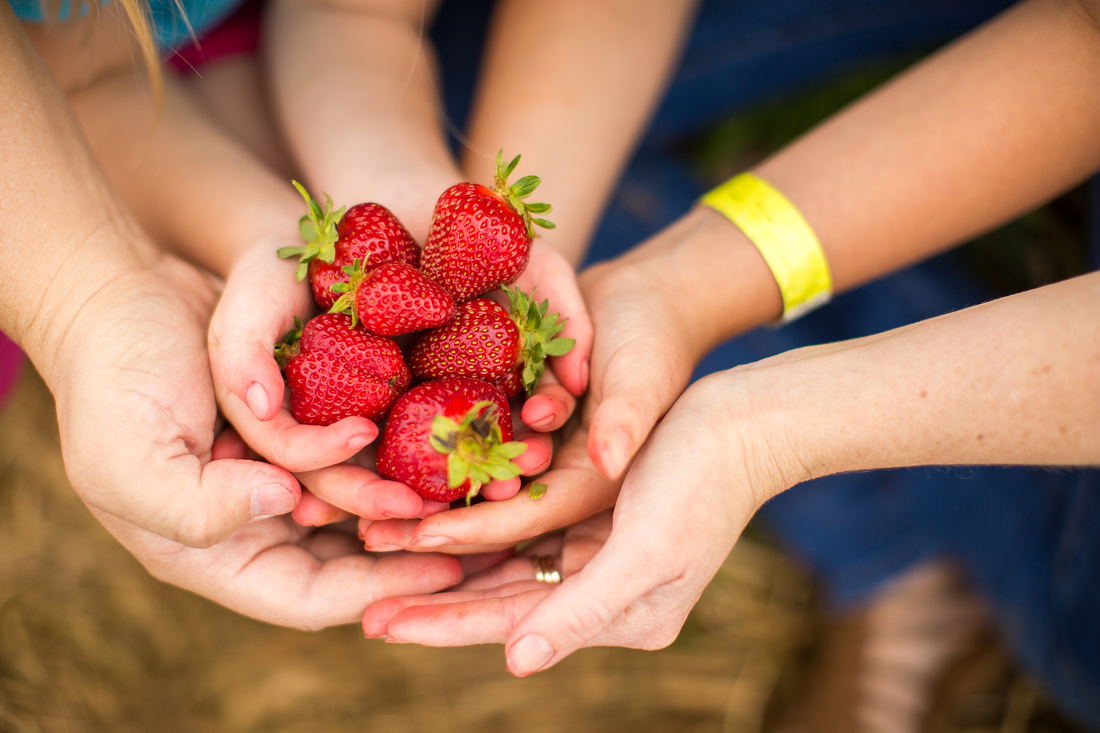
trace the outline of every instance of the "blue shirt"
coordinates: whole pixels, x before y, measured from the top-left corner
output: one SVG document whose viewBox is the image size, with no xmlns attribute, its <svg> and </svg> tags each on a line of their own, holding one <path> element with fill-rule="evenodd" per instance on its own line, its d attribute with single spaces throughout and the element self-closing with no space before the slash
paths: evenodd
<svg viewBox="0 0 1100 733">
<path fill-rule="evenodd" d="M 198 37 L 224 19 L 241 4 L 243 0 L 179 0 L 186 13 L 186 22 L 180 13 L 175 0 L 149 0 L 154 35 L 161 49 L 168 50 L 177 47 L 190 40 L 191 30 Z M 41 0 L 8 0 L 20 20 L 31 22 L 44 22 L 46 18 Z M 64 20 L 72 14 L 74 3 L 70 0 L 60 0 L 59 19 Z M 79 5 L 83 5 L 83 0 L 78 0 Z M 103 0 L 104 4 L 111 0 Z"/>
</svg>

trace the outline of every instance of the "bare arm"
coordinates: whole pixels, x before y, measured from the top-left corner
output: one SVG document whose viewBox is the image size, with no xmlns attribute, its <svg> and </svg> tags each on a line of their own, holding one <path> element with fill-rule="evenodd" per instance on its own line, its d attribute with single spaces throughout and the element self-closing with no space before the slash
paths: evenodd
<svg viewBox="0 0 1100 733">
<path fill-rule="evenodd" d="M 525 165 L 544 179 L 538 198 L 552 203 L 556 230 L 543 234 L 542 241 L 557 249 L 575 266 L 581 261 L 610 194 L 666 87 L 695 14 L 696 0 L 648 0 L 641 2 L 626 0 L 566 0 L 550 3 L 533 0 L 509 0 L 498 3 L 469 131 L 470 145 L 464 152 L 464 169 L 476 180 L 488 179 L 498 149 L 523 154 Z"/>
<path fill-rule="evenodd" d="M 424 242 L 436 197 L 461 178 L 445 141 L 433 50 L 425 32 L 436 3 L 407 0 L 278 0 L 273 7 L 268 58 L 276 105 L 292 151 L 313 186 L 328 192 L 336 201 L 349 204 L 375 200 L 393 210 L 419 242 Z"/>
<path fill-rule="evenodd" d="M 821 238 L 838 290 L 845 290 L 943 250 L 1006 221 L 1072 187 L 1100 167 L 1100 139 L 1093 133 L 1100 125 L 1100 33 L 1083 3 L 1067 0 L 1029 0 L 934 55 L 761 163 L 756 172 L 786 194 L 799 207 Z M 593 364 L 594 384 L 612 384 L 611 390 L 593 389 L 599 403 L 591 427 L 593 456 L 608 475 L 618 475 L 654 423 L 686 384 L 695 363 L 719 342 L 778 316 L 782 307 L 779 291 L 763 260 L 739 230 L 715 211 L 699 207 L 613 265 L 593 269 L 585 278 L 592 317 L 609 340 L 596 346 Z M 621 305 L 645 293 L 649 309 L 660 309 L 669 333 L 642 335 L 647 322 Z M 666 365 L 636 352 L 639 345 L 670 338 L 682 346 L 678 363 Z M 657 366 L 620 375 L 618 365 L 638 362 Z"/>
</svg>

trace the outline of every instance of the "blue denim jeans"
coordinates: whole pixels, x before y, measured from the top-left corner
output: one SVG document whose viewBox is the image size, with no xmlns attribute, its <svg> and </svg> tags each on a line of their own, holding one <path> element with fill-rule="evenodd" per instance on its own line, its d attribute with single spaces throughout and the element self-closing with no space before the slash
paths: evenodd
<svg viewBox="0 0 1100 733">
<path fill-rule="evenodd" d="M 882 582 L 930 557 L 955 557 L 995 609 L 997 623 L 1022 664 L 1043 681 L 1069 714 L 1100 729 L 1100 504 L 1100 475 L 1097 471 L 983 467 L 929 467 L 834 476 L 800 485 L 766 504 L 759 517 L 785 547 L 812 567 L 830 603 L 840 608 L 861 601 Z M 684 142 L 730 114 L 851 72 L 870 62 L 908 57 L 935 49 L 1004 9 L 1009 3 L 999 0 L 772 0 L 768 2 L 704 1 L 683 59 L 665 101 L 633 159 L 593 244 L 590 261 L 609 258 L 625 251 L 687 211 L 703 189 L 681 152 Z M 836 298 L 830 305 L 782 329 L 760 328 L 717 348 L 700 364 L 696 377 L 797 347 L 875 333 L 988 300 L 994 295 L 951 252 Z M 477 56 L 467 52 L 479 40 L 488 1 L 445 4 L 439 37 L 450 118 L 461 127 L 476 69 Z"/>
</svg>

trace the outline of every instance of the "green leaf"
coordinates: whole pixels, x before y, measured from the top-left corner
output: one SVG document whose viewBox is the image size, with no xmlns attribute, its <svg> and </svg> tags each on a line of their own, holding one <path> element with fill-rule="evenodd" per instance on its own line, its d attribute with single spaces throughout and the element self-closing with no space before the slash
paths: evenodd
<svg viewBox="0 0 1100 733">
<path fill-rule="evenodd" d="M 510 187 L 511 192 L 516 196 L 521 199 L 536 190 L 541 183 L 541 179 L 537 176 L 531 175 L 523 177 Z"/>
<path fill-rule="evenodd" d="M 501 169 L 503 151 L 502 150 L 498 152 L 497 161 L 497 166 L 499 174 L 504 180 L 513 173 L 519 162 L 521 157 L 520 155 L 516 155 L 505 168 Z"/>
<path fill-rule="evenodd" d="M 505 481 L 516 477 L 520 475 L 520 469 L 513 464 L 509 463 L 500 464 L 494 463 L 486 463 L 481 467 L 488 475 L 495 479 Z"/>
<path fill-rule="evenodd" d="M 282 247 L 277 250 L 277 256 L 281 258 L 289 258 L 303 255 L 306 248 L 299 246 L 293 247 Z"/>
<path fill-rule="evenodd" d="M 541 498 L 546 492 L 548 488 L 548 485 L 544 483 L 532 483 L 528 491 L 528 496 L 532 499 L 536 500 Z"/>
<path fill-rule="evenodd" d="M 525 206 L 528 212 L 539 214 L 551 212 L 551 205 L 547 203 L 527 203 Z"/>
<path fill-rule="evenodd" d="M 318 230 L 314 220 L 309 215 L 301 217 L 299 221 L 299 231 L 301 238 L 307 242 L 312 242 L 317 238 Z"/>
<path fill-rule="evenodd" d="M 552 340 L 546 345 L 545 354 L 549 356 L 562 356 L 568 353 L 575 345 L 575 339 L 571 338 L 557 338 Z"/>
<path fill-rule="evenodd" d="M 544 219 L 532 218 L 531 221 L 534 224 L 547 229 L 553 229 L 557 226 L 554 223 Z"/>
<path fill-rule="evenodd" d="M 494 450 L 494 454 L 506 459 L 513 459 L 523 454 L 528 449 L 528 445 L 521 441 L 511 441 L 497 446 Z"/>
<path fill-rule="evenodd" d="M 448 484 L 450 488 L 456 488 L 462 484 L 467 478 L 470 473 L 470 465 L 456 453 L 452 453 L 448 458 Z"/>
</svg>

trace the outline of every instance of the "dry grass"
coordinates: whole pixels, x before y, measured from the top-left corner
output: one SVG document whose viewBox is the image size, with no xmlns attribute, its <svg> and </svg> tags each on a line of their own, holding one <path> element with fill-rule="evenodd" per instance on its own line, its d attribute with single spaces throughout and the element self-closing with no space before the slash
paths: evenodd
<svg viewBox="0 0 1100 733">
<path fill-rule="evenodd" d="M 60 455 L 52 402 L 38 376 L 29 372 L 0 418 L 0 729 L 13 733 L 173 731 L 295 733 L 485 731 L 604 733 L 611 731 L 758 731 L 770 701 L 800 659 L 813 630 L 810 587 L 794 565 L 757 539 L 741 542 L 706 594 L 678 642 L 660 653 L 600 648 L 579 653 L 551 671 L 523 681 L 507 675 L 499 647 L 436 650 L 365 641 L 355 626 L 308 633 L 273 627 L 238 616 L 196 596 L 155 581 L 94 520 L 67 486 Z M 957 731 L 1056 731 L 1068 728 L 1042 727 L 1044 705 L 1032 688 L 1014 677 L 1009 686 L 986 696 L 984 721 Z"/>
</svg>

